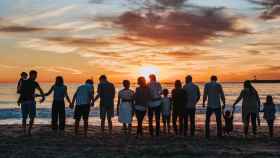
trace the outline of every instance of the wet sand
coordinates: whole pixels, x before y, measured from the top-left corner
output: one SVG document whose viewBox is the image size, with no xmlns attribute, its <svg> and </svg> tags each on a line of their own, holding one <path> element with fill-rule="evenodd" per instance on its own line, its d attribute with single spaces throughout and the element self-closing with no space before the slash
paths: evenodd
<svg viewBox="0 0 280 158">
<path fill-rule="evenodd" d="M 195 138 L 170 135 L 163 135 L 159 137 L 150 138 L 146 126 L 144 137 L 136 139 L 134 134 L 136 129 L 134 128 L 131 137 L 124 134 L 120 127 L 115 127 L 111 136 L 107 134 L 103 135 L 100 132 L 100 128 L 95 126 L 90 126 L 88 137 L 84 138 L 81 131 L 81 136 L 74 136 L 73 131 L 73 126 L 67 126 L 65 133 L 62 135 L 52 132 L 48 125 L 35 125 L 32 136 L 30 137 L 23 135 L 19 125 L 0 125 L 0 157 L 11 158 L 34 158 L 38 157 L 43 158 L 76 158 L 99 157 L 112 157 L 116 158 L 121 157 L 187 157 L 212 158 L 216 157 L 237 158 L 249 158 L 280 157 L 280 129 L 278 126 L 275 130 L 275 138 L 272 139 L 267 136 L 267 131 L 266 127 L 260 127 L 256 139 L 252 135 L 247 139 L 243 138 L 241 126 L 236 127 L 234 133 L 230 136 L 219 138 L 215 137 L 215 128 L 212 129 L 212 137 L 208 140 L 204 138 L 204 132 L 202 127 L 198 127 Z"/>
</svg>

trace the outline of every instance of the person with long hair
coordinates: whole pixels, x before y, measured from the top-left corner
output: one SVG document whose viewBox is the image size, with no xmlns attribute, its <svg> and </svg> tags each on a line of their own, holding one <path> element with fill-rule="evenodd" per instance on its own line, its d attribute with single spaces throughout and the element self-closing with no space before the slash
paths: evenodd
<svg viewBox="0 0 280 158">
<path fill-rule="evenodd" d="M 240 101 L 242 100 L 242 119 L 244 127 L 244 134 L 246 138 L 248 135 L 248 133 L 249 123 L 251 119 L 252 130 L 253 128 L 253 134 L 256 135 L 257 129 L 257 117 L 259 112 L 260 104 L 260 99 L 257 91 L 253 86 L 249 80 L 248 80 L 244 82 L 244 87 L 239 96 L 233 105 L 233 109 L 235 109 L 236 104 Z"/>
<path fill-rule="evenodd" d="M 139 77 L 137 81 L 138 86 L 135 91 L 135 103 L 134 108 L 137 120 L 137 137 L 142 136 L 143 136 L 143 130 L 142 128 L 143 120 L 145 116 L 149 101 L 150 101 L 151 97 L 150 91 L 146 83 L 146 81 L 144 77 Z"/>
<path fill-rule="evenodd" d="M 51 120 L 52 129 L 56 132 L 58 128 L 60 131 L 64 131 L 65 127 L 65 103 L 64 99 L 66 98 L 70 106 L 71 104 L 71 102 L 67 91 L 67 87 L 64 83 L 64 80 L 62 76 L 57 76 L 54 84 L 51 88 L 45 95 L 45 96 L 49 96 L 53 91 L 53 95 L 52 112 L 52 122 Z"/>
</svg>

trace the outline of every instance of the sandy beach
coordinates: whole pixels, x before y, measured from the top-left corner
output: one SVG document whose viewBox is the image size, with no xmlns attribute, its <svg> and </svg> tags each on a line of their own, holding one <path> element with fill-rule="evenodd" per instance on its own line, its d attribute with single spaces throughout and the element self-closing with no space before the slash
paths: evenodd
<svg viewBox="0 0 280 158">
<path fill-rule="evenodd" d="M 74 136 L 72 126 L 67 126 L 65 133 L 62 135 L 52 132 L 48 125 L 35 125 L 32 137 L 24 136 L 19 125 L 0 125 L 0 157 L 19 158 L 39 157 L 44 158 L 51 158 L 55 157 L 60 158 L 77 157 L 81 158 L 88 157 L 201 157 L 213 158 L 216 157 L 224 157 L 231 158 L 236 157 L 241 158 L 245 157 L 252 158 L 275 157 L 280 157 L 280 129 L 278 126 L 275 130 L 276 137 L 272 139 L 267 136 L 266 127 L 259 128 L 258 136 L 255 138 L 252 136 L 247 139 L 243 139 L 241 126 L 236 127 L 233 135 L 221 138 L 215 137 L 215 129 L 212 129 L 212 137 L 208 140 L 204 138 L 203 127 L 198 127 L 195 139 L 194 138 L 170 135 L 163 135 L 157 138 L 151 138 L 148 134 L 147 128 L 145 126 L 145 136 L 140 139 L 136 139 L 135 134 L 135 128 L 133 129 L 133 133 L 130 137 L 124 134 L 120 127 L 115 127 L 112 135 L 101 135 L 99 127 L 94 126 L 90 126 L 88 138 L 84 138 L 82 135 L 78 136 Z"/>
</svg>

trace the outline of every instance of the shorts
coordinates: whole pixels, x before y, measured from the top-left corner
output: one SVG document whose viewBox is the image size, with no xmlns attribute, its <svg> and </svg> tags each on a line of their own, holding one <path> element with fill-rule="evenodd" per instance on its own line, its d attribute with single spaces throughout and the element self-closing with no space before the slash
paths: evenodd
<svg viewBox="0 0 280 158">
<path fill-rule="evenodd" d="M 101 120 L 105 120 L 105 119 L 107 115 L 107 119 L 110 120 L 114 115 L 114 107 L 112 106 L 106 106 L 102 105 L 104 106 L 100 106 L 100 118 Z"/>
<path fill-rule="evenodd" d="M 23 101 L 21 105 L 22 117 L 23 119 L 27 119 L 28 115 L 29 117 L 30 118 L 35 118 L 36 116 L 36 102 L 34 101 L 24 101 L 24 103 Z"/>
<path fill-rule="evenodd" d="M 74 119 L 77 120 L 81 120 L 82 117 L 83 119 L 84 120 L 88 120 L 89 115 L 90 111 L 90 105 L 88 104 L 84 105 L 76 105 L 74 113 Z"/>
</svg>

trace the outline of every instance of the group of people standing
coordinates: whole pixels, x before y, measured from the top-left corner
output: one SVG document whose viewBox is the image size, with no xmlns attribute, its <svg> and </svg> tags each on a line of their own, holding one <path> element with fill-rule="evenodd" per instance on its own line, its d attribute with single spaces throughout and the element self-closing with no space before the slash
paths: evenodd
<svg viewBox="0 0 280 158">
<path fill-rule="evenodd" d="M 181 80 L 176 80 L 174 88 L 169 95 L 169 89 L 164 89 L 157 80 L 155 75 L 151 74 L 149 77 L 150 81 L 146 81 L 145 77 L 140 77 L 136 80 L 138 85 L 135 91 L 130 88 L 130 80 L 123 80 L 123 89 L 118 92 L 117 113 L 119 121 L 122 123 L 125 131 L 130 133 L 131 129 L 133 116 L 136 115 L 137 121 L 137 137 L 143 136 L 143 120 L 148 113 L 149 132 L 151 136 L 159 136 L 161 131 L 161 117 L 163 124 L 163 132 L 171 133 L 171 128 L 170 124 L 172 119 L 173 132 L 177 135 L 187 135 L 190 130 L 190 136 L 195 136 L 195 124 L 196 106 L 201 96 L 201 94 L 198 86 L 192 82 L 192 76 L 188 75 L 185 79 L 185 85 L 183 86 Z M 94 86 L 93 81 L 89 79 L 82 85 L 77 88 L 72 100 L 70 98 L 67 91 L 67 86 L 64 84 L 63 77 L 57 76 L 54 84 L 47 93 L 44 93 L 36 81 L 37 76 L 37 72 L 33 70 L 29 72 L 29 79 L 27 73 L 22 73 L 17 90 L 20 95 L 17 103 L 21 105 L 23 121 L 22 121 L 24 132 L 26 132 L 26 122 L 28 115 L 30 119 L 28 134 L 30 135 L 36 112 L 36 106 L 35 97 L 41 97 L 40 103 L 44 101 L 45 97 L 53 93 L 52 116 L 52 129 L 56 131 L 64 131 L 65 125 L 65 97 L 71 108 L 74 109 L 75 129 L 75 134 L 78 134 L 80 120 L 83 119 L 84 123 L 84 135 L 87 136 L 89 112 L 90 108 L 94 106 L 95 101 L 100 100 L 100 108 L 101 132 L 105 132 L 105 122 L 107 118 L 109 133 L 112 133 L 112 118 L 114 115 L 114 100 L 116 91 L 114 85 L 109 81 L 105 75 L 100 76 L 96 95 L 94 95 Z M 250 119 L 253 129 L 253 134 L 256 135 L 257 123 L 259 116 L 261 102 L 258 93 L 249 81 L 244 81 L 244 88 L 234 104 L 231 111 L 228 110 L 224 111 L 226 105 L 226 101 L 222 86 L 217 80 L 217 76 L 212 76 L 209 82 L 205 84 L 203 96 L 203 108 L 207 102 L 205 129 L 205 137 L 210 138 L 210 119 L 213 112 L 216 116 L 217 130 L 217 136 L 222 137 L 223 131 L 228 135 L 233 129 L 233 117 L 236 104 L 242 100 L 242 118 L 244 125 L 244 135 L 248 136 L 248 129 Z M 269 126 L 270 136 L 273 136 L 273 123 L 275 119 L 275 106 L 273 102 L 272 96 L 268 96 L 264 108 L 264 117 L 267 121 Z M 40 94 L 35 94 L 35 89 L 39 90 Z M 222 118 L 224 118 L 225 125 L 222 124 Z M 156 127 L 154 132 L 154 119 Z"/>
</svg>

